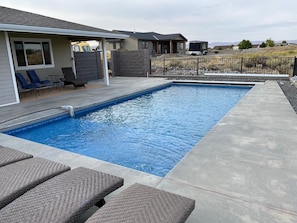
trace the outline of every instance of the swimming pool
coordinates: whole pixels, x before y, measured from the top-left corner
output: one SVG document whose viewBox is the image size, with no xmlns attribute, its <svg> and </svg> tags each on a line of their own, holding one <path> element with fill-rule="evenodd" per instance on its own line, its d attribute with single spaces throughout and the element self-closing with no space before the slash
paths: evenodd
<svg viewBox="0 0 297 223">
<path fill-rule="evenodd" d="M 26 128 L 8 132 L 12 135 L 52 146 L 131 168 L 159 176 L 165 176 L 179 161 L 251 88 L 249 87 L 197 85 L 172 85 L 163 89 L 145 94 L 133 99 L 124 101 L 98 109 L 97 107 L 78 113 L 75 118 L 64 118 L 57 121 L 41 123 L 32 128 Z"/>
</svg>

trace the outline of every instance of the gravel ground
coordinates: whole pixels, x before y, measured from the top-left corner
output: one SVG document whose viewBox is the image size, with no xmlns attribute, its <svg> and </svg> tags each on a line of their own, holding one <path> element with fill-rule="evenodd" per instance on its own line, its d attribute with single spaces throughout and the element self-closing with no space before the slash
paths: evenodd
<svg viewBox="0 0 297 223">
<path fill-rule="evenodd" d="M 286 96 L 288 100 L 292 106 L 296 113 L 297 115 L 297 88 L 293 85 L 291 85 L 290 81 L 279 81 L 278 83 L 282 90 Z"/>
</svg>

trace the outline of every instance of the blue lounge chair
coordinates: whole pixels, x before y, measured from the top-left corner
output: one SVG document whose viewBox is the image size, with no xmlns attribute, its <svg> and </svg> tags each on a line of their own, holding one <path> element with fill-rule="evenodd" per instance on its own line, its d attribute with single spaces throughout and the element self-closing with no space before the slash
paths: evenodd
<svg viewBox="0 0 297 223">
<path fill-rule="evenodd" d="M 27 83 L 26 79 L 24 77 L 21 73 L 16 73 L 16 75 L 17 79 L 20 84 L 23 90 L 24 89 L 32 89 L 39 88 L 40 86 L 40 84 L 36 83 Z"/>
<path fill-rule="evenodd" d="M 26 71 L 29 78 L 32 84 L 33 83 L 39 84 L 44 86 L 46 85 L 49 85 L 50 83 L 50 81 L 48 80 L 40 80 L 40 79 L 36 72 L 34 71 L 36 70 L 28 70 Z"/>
</svg>

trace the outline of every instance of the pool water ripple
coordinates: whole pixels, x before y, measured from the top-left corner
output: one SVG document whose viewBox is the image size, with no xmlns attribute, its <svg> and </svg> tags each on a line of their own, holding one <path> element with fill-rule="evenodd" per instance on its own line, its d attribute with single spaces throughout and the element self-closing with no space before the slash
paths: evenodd
<svg viewBox="0 0 297 223">
<path fill-rule="evenodd" d="M 50 123 L 46 125 L 20 132 L 14 134 L 17 136 L 88 156 L 125 166 L 160 176 L 165 176 L 179 161 L 239 100 L 249 91 L 250 87 L 195 86 L 185 86 L 173 85 L 173 86 L 141 96 L 137 98 L 104 108 L 79 117 L 63 119 L 59 121 Z"/>
</svg>

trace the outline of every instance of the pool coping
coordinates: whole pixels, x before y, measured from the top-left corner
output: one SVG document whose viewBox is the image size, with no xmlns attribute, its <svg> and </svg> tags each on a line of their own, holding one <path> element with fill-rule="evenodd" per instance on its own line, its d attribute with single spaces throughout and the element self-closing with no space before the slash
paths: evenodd
<svg viewBox="0 0 297 223">
<path fill-rule="evenodd" d="M 80 166 L 84 166 L 120 176 L 125 179 L 124 187 L 109 196 L 106 201 L 123 189 L 136 182 L 145 184 L 193 198 L 196 200 L 196 207 L 187 222 L 244 222 L 248 219 L 271 222 L 278 222 L 282 219 L 291 219 L 287 222 L 297 221 L 297 203 L 294 198 L 297 194 L 297 190 L 290 184 L 281 190 L 275 190 L 280 186 L 297 177 L 295 161 L 297 157 L 295 150 L 296 145 L 295 134 L 297 127 L 297 116 L 275 81 L 269 81 L 264 84 L 256 85 L 189 153 L 180 161 L 172 171 L 163 178 L 158 177 L 83 156 L 6 135 L 0 134 L 1 145 L 6 146 L 69 165 L 73 168 Z M 135 80 L 131 77 L 128 87 L 134 86 L 135 91 L 140 89 L 135 82 L 139 81 L 146 88 L 146 82 L 153 81 L 153 85 L 159 85 L 158 81 L 149 79 L 141 79 Z M 271 185 L 267 183 L 270 179 L 277 180 L 283 184 L 275 182 Z M 255 171 L 255 167 L 259 167 L 269 174 L 263 175 L 261 170 Z M 262 154 L 253 153 L 254 148 Z M 119 85 L 123 79 L 114 84 Z M 255 159 L 247 160 L 250 156 Z M 261 187 L 267 190 L 262 192 Z M 111 91 L 117 91 L 114 87 Z"/>
</svg>

